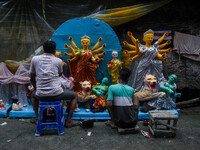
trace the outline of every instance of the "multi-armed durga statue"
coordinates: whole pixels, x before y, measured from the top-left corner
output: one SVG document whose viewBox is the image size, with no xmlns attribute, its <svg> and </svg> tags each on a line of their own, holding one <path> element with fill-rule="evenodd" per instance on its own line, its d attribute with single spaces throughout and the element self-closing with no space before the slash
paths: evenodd
<svg viewBox="0 0 200 150">
<path fill-rule="evenodd" d="M 96 70 L 99 65 L 102 60 L 103 62 L 103 58 L 99 58 L 103 55 L 106 55 L 106 52 L 101 52 L 106 46 L 106 44 L 104 44 L 99 48 L 98 48 L 102 40 L 101 36 L 98 40 L 98 41 L 90 51 L 88 48 L 90 45 L 90 37 L 89 37 L 85 35 L 81 37 L 81 44 L 83 47 L 83 49 L 78 48 L 74 41 L 73 41 L 72 37 L 69 37 L 69 41 L 71 42 L 72 46 L 71 45 L 69 46 L 66 44 L 63 45 L 71 51 L 71 53 L 64 53 L 65 56 L 71 56 L 71 58 L 67 60 L 69 64 L 67 77 L 68 76 L 72 76 L 74 79 L 74 90 L 77 92 L 81 91 L 81 87 L 80 83 L 82 80 L 82 82 L 86 80 L 91 81 L 92 86 L 97 84 L 96 75 Z"/>
<path fill-rule="evenodd" d="M 134 55 L 133 57 L 128 60 L 132 61 L 138 58 L 142 55 L 142 51 L 140 49 L 138 43 L 139 45 L 139 40 L 134 38 L 131 32 L 130 31 L 127 33 L 128 35 L 131 39 L 131 41 L 136 45 L 129 44 L 128 42 L 124 41 L 123 44 L 131 49 L 131 51 L 127 51 L 127 50 L 123 52 L 126 54 Z M 168 32 L 164 33 L 162 37 L 158 40 L 156 44 L 159 46 L 159 50 L 156 56 L 156 59 L 162 60 L 166 62 L 167 60 L 168 62 L 168 59 L 166 53 L 167 52 L 171 52 L 172 50 L 171 48 L 165 49 L 161 49 L 170 44 L 171 44 L 171 41 L 169 40 L 163 44 L 161 44 L 164 39 L 164 38 L 168 36 Z M 153 42 L 154 35 L 154 32 L 151 30 L 149 30 L 144 33 L 143 42 L 144 40 L 146 44 L 144 45 L 148 48 L 149 48 L 153 45 L 150 44 Z"/>
<path fill-rule="evenodd" d="M 162 81 L 164 81 L 164 77 L 162 71 L 162 66 L 161 68 L 159 64 L 161 64 L 156 60 L 161 60 L 166 62 L 168 59 L 166 53 L 167 52 L 171 52 L 172 50 L 171 48 L 165 49 L 163 49 L 163 48 L 171 43 L 171 41 L 169 40 L 163 44 L 160 44 L 163 42 L 164 38 L 168 36 L 168 34 L 167 32 L 163 34 L 163 36 L 159 39 L 153 44 L 152 44 L 154 37 L 154 32 L 150 29 L 144 33 L 143 36 L 143 40 L 145 43 L 145 45 L 140 44 L 138 39 L 135 39 L 131 32 L 129 32 L 127 33 L 133 43 L 133 45 L 128 43 L 129 42 L 124 41 L 123 44 L 131 49 L 131 51 L 129 51 L 125 50 L 124 53 L 127 54 L 134 55 L 128 60 L 132 61 L 140 57 L 141 57 L 140 61 L 137 67 L 137 68 L 133 82 L 132 86 L 138 91 L 142 89 L 143 87 L 143 75 L 150 74 L 155 74 L 158 80 L 158 84 L 159 83 Z"/>
</svg>

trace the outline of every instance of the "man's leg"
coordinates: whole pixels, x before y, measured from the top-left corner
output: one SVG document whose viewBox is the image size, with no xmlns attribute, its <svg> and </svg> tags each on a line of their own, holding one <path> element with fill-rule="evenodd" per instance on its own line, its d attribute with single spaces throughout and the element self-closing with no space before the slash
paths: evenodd
<svg viewBox="0 0 200 150">
<path fill-rule="evenodd" d="M 30 122 L 34 123 L 38 123 L 35 121 L 37 121 L 38 115 L 39 101 L 39 100 L 34 98 L 35 91 L 34 90 L 31 96 L 31 103 L 33 107 L 33 109 L 36 115 L 36 116 L 35 120 L 33 117 L 33 120 Z"/>
<path fill-rule="evenodd" d="M 63 89 L 64 91 L 62 94 L 57 97 L 57 99 L 66 100 L 71 100 L 67 109 L 67 114 L 68 112 L 67 118 L 65 124 L 66 127 L 70 127 L 75 126 L 80 124 L 80 122 L 74 122 L 76 121 L 72 120 L 72 116 L 74 111 L 75 110 L 78 99 L 78 97 L 76 93 L 68 89 Z"/>
<path fill-rule="evenodd" d="M 31 104 L 33 105 L 33 109 L 36 115 L 36 119 L 38 116 L 39 101 L 38 100 L 32 97 L 31 98 Z"/>
<path fill-rule="evenodd" d="M 66 127 L 70 127 L 77 124 L 74 124 L 74 120 L 71 119 L 74 111 L 75 110 L 78 98 L 77 94 L 76 96 L 72 101 L 71 99 L 70 106 L 69 106 L 67 111 L 68 113 L 65 125 Z"/>
<path fill-rule="evenodd" d="M 135 110 L 138 115 L 139 107 L 140 103 L 137 96 L 134 96 L 133 101 L 134 110 Z"/>
<path fill-rule="evenodd" d="M 114 122 L 114 115 L 113 106 L 109 107 L 107 107 L 108 112 L 111 118 L 112 119 L 107 121 L 104 123 L 108 126 L 109 126 L 114 129 L 117 128 L 117 127 Z"/>
</svg>

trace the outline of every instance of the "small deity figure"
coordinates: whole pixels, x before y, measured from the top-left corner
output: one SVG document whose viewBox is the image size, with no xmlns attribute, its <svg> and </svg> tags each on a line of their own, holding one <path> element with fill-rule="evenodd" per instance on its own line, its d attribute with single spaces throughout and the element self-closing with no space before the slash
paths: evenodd
<svg viewBox="0 0 200 150">
<path fill-rule="evenodd" d="M 90 100 L 91 98 L 96 99 L 96 96 L 95 95 L 91 95 L 91 83 L 92 82 L 88 81 L 81 82 L 83 81 L 80 82 L 82 90 L 81 92 L 78 92 L 78 101 L 81 102 L 86 102 Z"/>
<path fill-rule="evenodd" d="M 81 44 L 83 47 L 83 49 L 78 48 L 74 41 L 73 41 L 72 37 L 69 37 L 69 41 L 72 43 L 72 47 L 71 44 L 69 47 L 66 43 L 65 46 L 65 47 L 69 49 L 72 53 L 64 53 L 64 55 L 69 56 L 71 56 L 71 58 L 67 60 L 68 62 L 69 63 L 67 76 L 72 76 L 74 79 L 74 91 L 79 92 L 81 91 L 81 87 L 80 82 L 85 80 L 90 81 L 92 85 L 96 85 L 97 84 L 96 75 L 96 70 L 98 66 L 99 58 L 101 56 L 106 54 L 106 52 L 100 53 L 102 50 L 102 49 L 106 47 L 106 44 L 103 44 L 102 47 L 98 48 L 102 40 L 101 36 L 98 41 L 90 51 L 88 48 L 90 45 L 90 37 L 86 36 L 81 37 Z"/>
<path fill-rule="evenodd" d="M 165 109 L 169 109 L 174 108 L 176 107 L 175 103 L 176 101 L 176 97 L 181 97 L 181 93 L 176 93 L 176 91 L 177 87 L 175 83 L 177 80 L 177 76 L 174 74 L 173 74 L 168 77 L 168 81 L 162 84 L 160 84 L 160 89 L 161 91 L 166 93 L 166 95 L 162 100 L 158 102 L 158 109 L 164 108 Z"/>
<path fill-rule="evenodd" d="M 144 89 L 140 91 L 135 93 L 135 94 L 138 98 L 139 101 L 143 103 L 143 107 L 141 109 L 142 112 L 149 112 L 147 111 L 157 108 L 153 106 L 151 106 L 148 104 L 152 102 L 151 101 L 155 102 L 156 101 L 161 97 L 165 96 L 165 93 L 163 92 L 158 92 L 158 90 L 156 88 L 157 84 L 157 80 L 155 76 L 156 75 L 146 75 L 142 76 L 144 77 L 144 84 L 145 88 Z"/>
<path fill-rule="evenodd" d="M 92 89 L 92 90 L 98 97 L 102 97 L 105 96 L 106 93 L 108 88 L 107 83 L 108 83 L 108 79 L 109 78 L 105 77 L 102 79 L 102 83 L 99 85 L 94 85 Z"/>
<path fill-rule="evenodd" d="M 113 59 L 112 60 L 108 62 L 107 67 L 109 75 L 110 73 L 112 84 L 117 84 L 119 73 L 122 68 L 122 66 L 123 62 L 118 59 L 117 60 L 118 54 L 118 52 L 117 51 L 113 51 L 112 54 Z"/>
<path fill-rule="evenodd" d="M 55 56 L 59 58 L 63 61 L 63 66 L 67 67 L 65 66 L 67 66 L 67 62 L 66 64 L 65 61 L 63 59 L 61 51 L 56 51 Z"/>
<path fill-rule="evenodd" d="M 108 83 L 108 79 L 109 78 L 105 77 L 102 79 L 102 83 L 99 85 L 94 85 L 92 89 L 92 93 L 93 91 L 97 96 L 95 100 L 96 101 L 90 101 L 91 104 L 93 102 L 92 106 L 96 109 L 92 109 L 93 112 L 99 112 L 104 111 L 104 109 L 106 105 L 106 100 L 105 95 L 107 92 L 108 88 L 107 83 Z"/>
<path fill-rule="evenodd" d="M 143 83 L 143 75 L 148 74 L 155 74 L 157 78 L 159 84 L 164 81 L 164 76 L 162 72 L 162 67 L 160 64 L 159 60 L 167 61 L 168 59 L 166 55 L 166 52 L 171 52 L 172 50 L 171 48 L 165 49 L 161 49 L 164 48 L 167 44 L 168 46 L 171 42 L 170 40 L 163 44 L 161 44 L 164 39 L 164 38 L 168 36 L 168 34 L 167 32 L 163 34 L 163 36 L 159 39 L 152 45 L 152 44 L 154 37 L 154 32 L 150 29 L 144 33 L 143 36 L 143 40 L 145 43 L 145 45 L 140 44 L 138 39 L 135 39 L 130 31 L 129 33 L 128 31 L 128 35 L 131 39 L 134 44 L 135 45 L 132 45 L 125 41 L 123 42 L 125 46 L 128 46 L 133 51 L 125 51 L 125 53 L 129 54 L 134 55 L 131 59 L 130 57 L 130 61 L 132 61 L 140 57 L 141 57 L 140 61 L 135 72 L 136 72 L 133 82 L 132 86 L 138 91 L 139 91 L 144 88 Z"/>
<path fill-rule="evenodd" d="M 12 110 L 18 111 L 22 110 L 22 106 L 21 106 L 20 102 L 16 102 L 18 103 L 13 103 L 12 106 Z"/>
<path fill-rule="evenodd" d="M 159 96 L 163 96 L 166 94 L 163 92 L 158 92 L 156 88 L 157 84 L 157 81 L 155 75 L 146 75 L 142 76 L 144 77 L 144 82 L 145 88 L 142 90 L 138 92 L 137 91 L 135 95 L 138 97 L 139 101 L 147 101 L 151 99 L 155 98 Z"/>
<path fill-rule="evenodd" d="M 0 100 L 0 111 L 4 110 L 5 108 L 3 101 L 4 100 Z"/>
</svg>

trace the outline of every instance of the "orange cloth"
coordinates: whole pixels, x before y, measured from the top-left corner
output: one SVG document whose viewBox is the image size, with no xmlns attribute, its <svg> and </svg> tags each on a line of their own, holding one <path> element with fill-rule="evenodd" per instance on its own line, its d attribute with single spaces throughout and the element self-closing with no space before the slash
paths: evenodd
<svg viewBox="0 0 200 150">
<path fill-rule="evenodd" d="M 82 81 L 82 82 L 86 80 L 89 81 L 91 81 L 91 85 L 95 85 L 97 84 L 96 75 L 96 71 L 97 67 L 96 64 L 95 64 L 91 62 L 91 58 L 93 55 L 92 51 L 88 50 L 89 51 L 82 52 L 80 57 L 79 57 L 77 61 L 70 63 L 69 62 L 69 67 L 68 69 L 70 70 L 68 74 L 68 76 L 73 76 L 74 80 L 74 91 L 77 92 L 81 91 L 82 90 L 81 88 L 80 81 Z"/>
<path fill-rule="evenodd" d="M 106 106 L 106 101 L 105 97 L 97 97 L 93 105 L 95 108 L 104 107 Z"/>
</svg>

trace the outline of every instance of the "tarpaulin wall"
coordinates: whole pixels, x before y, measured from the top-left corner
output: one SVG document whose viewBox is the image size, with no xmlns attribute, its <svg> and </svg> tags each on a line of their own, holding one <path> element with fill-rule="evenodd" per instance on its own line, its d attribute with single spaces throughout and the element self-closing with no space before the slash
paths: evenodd
<svg viewBox="0 0 200 150">
<path fill-rule="evenodd" d="M 29 62 L 29 60 L 26 60 L 43 42 L 50 38 L 55 30 L 63 23 L 68 20 L 72 18 L 83 17 L 90 17 L 99 19 L 104 21 L 110 25 L 115 26 L 138 18 L 164 5 L 171 0 L 157 1 L 152 1 L 150 2 L 146 0 L 141 1 L 133 0 L 132 1 L 128 0 L 121 1 L 119 0 L 106 0 L 108 1 L 100 0 L 74 0 L 72 1 L 64 0 L 8 0 L 6 1 L 0 1 L 0 45 L 1 43 L 0 51 L 1 53 L 0 57 L 0 61 L 11 60 L 17 60 L 15 61 L 25 60 L 25 62 Z M 16 62 L 9 62 L 14 64 Z"/>
</svg>

